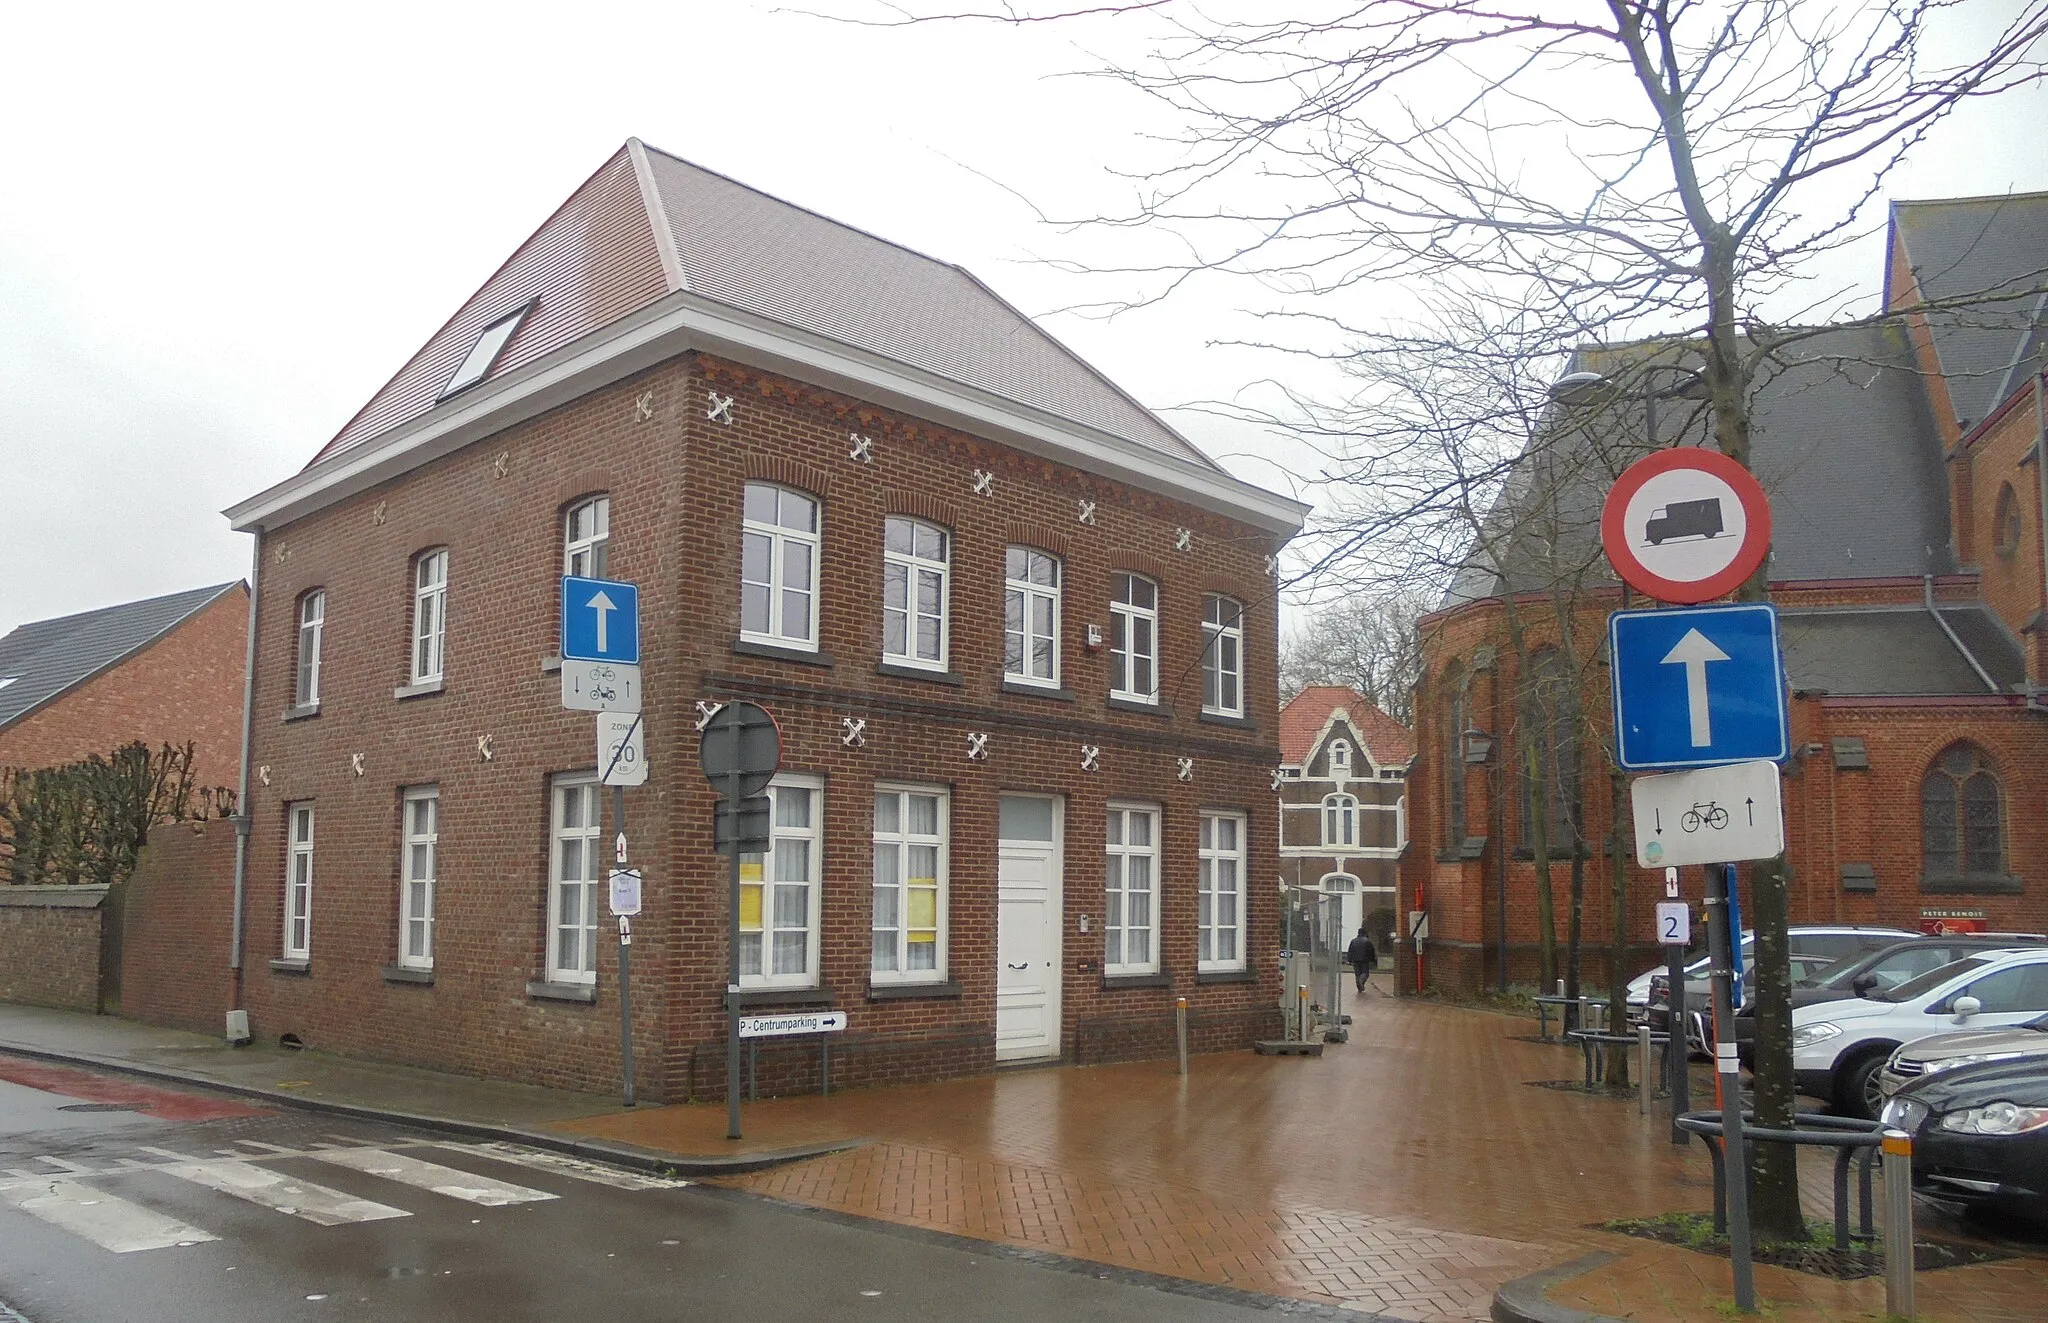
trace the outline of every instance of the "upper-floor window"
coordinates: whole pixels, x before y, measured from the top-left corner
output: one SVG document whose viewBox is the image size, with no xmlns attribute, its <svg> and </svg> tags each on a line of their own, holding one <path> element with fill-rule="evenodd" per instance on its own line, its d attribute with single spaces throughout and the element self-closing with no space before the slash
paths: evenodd
<svg viewBox="0 0 2048 1323">
<path fill-rule="evenodd" d="M 1158 971 L 1157 928 L 1157 901 L 1159 846 L 1159 811 L 1152 807 L 1111 804 L 1107 810 L 1105 881 L 1105 975 L 1151 974 Z"/>
<path fill-rule="evenodd" d="M 939 981 L 945 974 L 944 940 L 948 827 L 948 796 L 937 788 L 878 786 L 875 795 L 871 975 L 875 982 Z"/>
<path fill-rule="evenodd" d="M 747 483 L 744 494 L 741 614 L 741 638 L 778 645 L 813 650 L 817 648 L 817 566 L 820 542 L 819 502 L 801 492 L 764 483 Z"/>
<path fill-rule="evenodd" d="M 1059 682 L 1060 581 L 1061 565 L 1056 557 L 1033 548 L 1012 546 L 1006 552 L 1005 607 L 1005 679 L 1056 688 Z"/>
<path fill-rule="evenodd" d="M 1244 714 L 1243 609 L 1237 601 L 1221 595 L 1211 594 L 1204 597 L 1203 712 L 1220 715 L 1240 716 Z"/>
<path fill-rule="evenodd" d="M 324 630 L 324 590 L 315 589 L 304 594 L 299 600 L 296 659 L 295 706 L 309 706 L 318 703 L 320 696 L 321 653 Z"/>
<path fill-rule="evenodd" d="M 1330 744 L 1328 757 L 1330 778 L 1339 780 L 1351 778 L 1352 772 L 1352 747 L 1347 740 L 1337 739 Z"/>
<path fill-rule="evenodd" d="M 420 554 L 415 561 L 413 612 L 412 682 L 417 683 L 440 681 L 443 677 L 446 598 L 448 582 L 448 553 L 445 548 Z"/>
<path fill-rule="evenodd" d="M 773 780 L 767 793 L 772 797 L 771 843 L 768 853 L 742 855 L 740 899 L 740 972 L 743 987 L 813 987 L 818 983 L 819 899 L 821 878 L 822 783 L 814 778 L 784 775 Z"/>
<path fill-rule="evenodd" d="M 1929 879 L 2002 879 L 2006 874 L 2002 824 L 2002 795 L 2000 786 L 1980 747 L 1964 740 L 1946 748 L 1924 775 L 1921 790 L 1924 875 Z"/>
<path fill-rule="evenodd" d="M 1358 844 L 1358 800 L 1349 794 L 1330 794 L 1323 799 L 1323 843 L 1330 846 L 1353 847 Z"/>
<path fill-rule="evenodd" d="M 934 525 L 906 517 L 889 517 L 885 522 L 883 604 L 884 660 L 905 665 L 944 669 L 948 654 L 948 609 L 950 534 Z"/>
<path fill-rule="evenodd" d="M 1111 697 L 1147 703 L 1157 702 L 1158 606 L 1158 587 L 1151 579 L 1136 574 L 1119 572 L 1112 575 L 1111 630 Z"/>
<path fill-rule="evenodd" d="M 570 576 L 601 579 L 608 577 L 609 496 L 597 496 L 577 504 L 568 511 L 564 523 L 564 573 Z"/>
</svg>

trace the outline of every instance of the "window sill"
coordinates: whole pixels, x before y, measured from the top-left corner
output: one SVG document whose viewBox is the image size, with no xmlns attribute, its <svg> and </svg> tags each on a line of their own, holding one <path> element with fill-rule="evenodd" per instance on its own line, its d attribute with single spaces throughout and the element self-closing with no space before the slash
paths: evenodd
<svg viewBox="0 0 2048 1323">
<path fill-rule="evenodd" d="M 1104 974 L 1101 979 L 1101 985 L 1104 990 L 1125 989 L 1169 988 L 1173 985 L 1170 973 L 1161 971 L 1157 973 L 1116 975 Z"/>
<path fill-rule="evenodd" d="M 807 1007 L 816 1006 L 829 1007 L 834 1004 L 834 997 L 829 988 L 771 988 L 767 989 L 743 989 L 739 995 L 739 1004 L 742 1009 L 757 1007 Z"/>
<path fill-rule="evenodd" d="M 927 998 L 935 999 L 960 998 L 963 994 L 962 985 L 955 981 L 919 983 L 870 983 L 867 996 L 869 1001 L 891 1001 Z"/>
<path fill-rule="evenodd" d="M 1205 710 L 1198 715 L 1201 723 L 1250 730 L 1257 729 L 1256 722 L 1247 717 L 1213 712 Z"/>
<path fill-rule="evenodd" d="M 434 983 L 434 971 L 430 968 L 417 968 L 390 964 L 382 969 L 382 976 L 385 982 L 393 984 L 408 984 L 430 986 Z"/>
<path fill-rule="evenodd" d="M 274 973 L 298 976 L 310 976 L 310 962 L 308 958 L 283 958 L 269 960 L 268 967 Z"/>
<path fill-rule="evenodd" d="M 527 999 L 569 1003 L 594 1004 L 596 1000 L 596 988 L 594 983 L 563 983 L 538 980 L 529 980 L 525 987 Z"/>
<path fill-rule="evenodd" d="M 2024 882 L 2020 877 L 1973 875 L 1962 877 L 1921 877 L 1920 886 L 1921 893 L 1936 894 L 2023 894 Z"/>
<path fill-rule="evenodd" d="M 964 686 L 964 677 L 955 671 L 914 666 L 885 660 L 878 663 L 876 669 L 878 675 L 926 681 L 957 687 Z"/>
<path fill-rule="evenodd" d="M 559 654 L 547 654 L 540 659 L 540 671 L 544 674 L 559 674 L 562 668 L 563 660 Z"/>
<path fill-rule="evenodd" d="M 445 686 L 445 678 L 437 678 L 398 687 L 394 691 L 394 700 L 404 700 L 443 693 Z"/>
<path fill-rule="evenodd" d="M 1110 710 L 1142 714 L 1163 719 L 1172 719 L 1172 712 L 1156 701 L 1142 701 L 1112 694 L 1105 699 L 1106 705 Z"/>
<path fill-rule="evenodd" d="M 1069 689 L 1018 681 L 1013 679 L 1005 678 L 1000 685 L 1001 693 L 1025 696 L 1067 703 L 1076 702 L 1076 695 Z"/>
<path fill-rule="evenodd" d="M 1221 970 L 1197 972 L 1196 981 L 1197 986 L 1232 984 L 1249 984 L 1257 981 L 1257 974 L 1248 968 L 1237 970 Z"/>
<path fill-rule="evenodd" d="M 734 654 L 795 662 L 829 669 L 834 666 L 834 660 L 830 652 L 755 641 L 741 638 L 732 645 Z"/>
<path fill-rule="evenodd" d="M 321 708 L 318 700 L 310 703 L 295 705 L 284 710 L 280 719 L 282 723 L 290 723 L 316 717 L 320 714 Z"/>
</svg>

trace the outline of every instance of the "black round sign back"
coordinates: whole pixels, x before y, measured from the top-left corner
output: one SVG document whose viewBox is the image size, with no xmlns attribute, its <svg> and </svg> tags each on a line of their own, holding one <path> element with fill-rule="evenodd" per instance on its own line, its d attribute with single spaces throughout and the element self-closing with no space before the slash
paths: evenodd
<svg viewBox="0 0 2048 1323">
<path fill-rule="evenodd" d="M 765 709 L 751 702 L 739 701 L 725 703 L 707 721 L 700 734 L 700 763 L 709 783 L 723 795 L 745 797 L 761 793 L 779 768 L 780 759 L 780 736 L 773 718 Z"/>
</svg>

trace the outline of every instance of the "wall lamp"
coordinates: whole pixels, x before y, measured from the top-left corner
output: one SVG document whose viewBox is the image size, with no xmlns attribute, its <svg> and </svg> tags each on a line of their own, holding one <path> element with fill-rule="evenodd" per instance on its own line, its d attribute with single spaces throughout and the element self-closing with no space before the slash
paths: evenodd
<svg viewBox="0 0 2048 1323">
<path fill-rule="evenodd" d="M 1482 764 L 1488 762 L 1494 745 L 1494 736 L 1474 726 L 1463 732 L 1463 757 L 1465 762 L 1471 764 Z"/>
</svg>

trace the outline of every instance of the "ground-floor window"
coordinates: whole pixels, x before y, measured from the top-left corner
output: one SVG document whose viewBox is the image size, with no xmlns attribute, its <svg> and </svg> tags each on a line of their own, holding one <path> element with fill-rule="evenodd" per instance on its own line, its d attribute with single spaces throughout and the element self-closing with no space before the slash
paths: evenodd
<svg viewBox="0 0 2048 1323">
<path fill-rule="evenodd" d="M 781 775 L 771 783 L 772 813 L 771 846 L 767 853 L 741 856 L 740 967 L 743 987 L 810 987 L 817 983 L 822 806 L 823 784 L 814 778 Z"/>
<path fill-rule="evenodd" d="M 883 786 L 876 789 L 873 846 L 872 977 L 878 982 L 941 981 L 945 973 L 944 932 L 948 806 L 946 793 L 934 788 Z"/>
<path fill-rule="evenodd" d="M 1246 821 L 1244 814 L 1231 812 L 1202 813 L 1198 858 L 1198 916 L 1199 936 L 1198 971 L 1242 970 L 1245 966 L 1243 893 L 1245 873 Z"/>
<path fill-rule="evenodd" d="M 594 983 L 596 975 L 596 943 L 602 851 L 600 819 L 600 786 L 592 775 L 556 777 L 552 795 L 551 857 L 548 910 L 550 922 L 546 978 L 553 983 Z"/>
<path fill-rule="evenodd" d="M 310 904 L 313 876 L 314 806 L 309 801 L 287 805 L 289 848 L 283 953 L 286 959 L 306 960 L 310 954 Z"/>
<path fill-rule="evenodd" d="M 1105 975 L 1153 974 L 1158 971 L 1156 905 L 1159 849 L 1159 810 L 1147 806 L 1110 804 L 1107 814 L 1105 874 Z"/>
<path fill-rule="evenodd" d="M 408 788 L 403 795 L 402 810 L 401 906 L 399 966 L 429 970 L 433 967 L 435 891 L 437 876 L 438 820 L 438 786 Z"/>
</svg>

